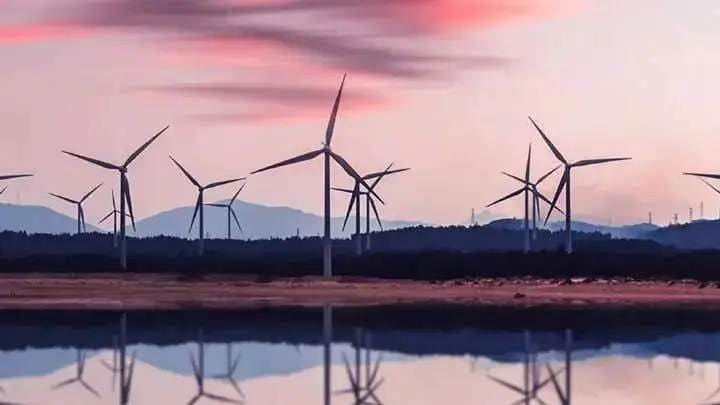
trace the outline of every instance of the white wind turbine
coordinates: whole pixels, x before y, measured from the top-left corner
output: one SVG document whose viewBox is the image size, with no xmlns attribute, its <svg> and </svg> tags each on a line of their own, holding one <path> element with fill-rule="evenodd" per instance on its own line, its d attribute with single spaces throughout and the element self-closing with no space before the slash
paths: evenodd
<svg viewBox="0 0 720 405">
<path fill-rule="evenodd" d="M 549 217 L 554 209 L 558 199 L 564 188 L 566 201 L 565 206 L 566 237 L 567 235 L 566 250 L 568 254 L 572 253 L 571 206 L 571 170 L 574 168 L 616 161 L 630 160 L 631 158 L 627 157 L 617 158 L 607 158 L 582 160 L 575 162 L 569 162 L 552 143 L 542 130 L 531 117 L 528 117 L 533 125 L 539 133 L 557 159 L 561 162 L 564 167 L 563 175 L 559 183 L 546 218 L 544 223 L 547 223 Z"/>
<path fill-rule="evenodd" d="M 59 199 L 63 200 L 72 204 L 76 205 L 77 211 L 77 233 L 79 234 L 85 232 L 87 232 L 86 227 L 84 212 L 82 205 L 98 188 L 102 186 L 102 182 L 95 187 L 87 193 L 79 200 L 74 200 L 70 198 L 60 195 L 52 193 L 49 194 Z"/>
<path fill-rule="evenodd" d="M 131 196 L 127 174 L 128 166 L 152 143 L 163 133 L 169 128 L 169 124 L 131 154 L 122 165 L 118 165 L 106 162 L 93 158 L 66 151 L 62 151 L 65 153 L 104 168 L 118 171 L 120 175 L 120 265 L 124 271 L 127 267 L 126 229 L 125 222 L 125 206 L 127 202 L 131 221 L 134 229 L 135 225 L 134 216 L 132 207 Z"/>
<path fill-rule="evenodd" d="M 368 195 L 368 190 L 362 191 L 360 182 L 356 179 L 353 189 L 333 188 L 333 190 L 351 194 L 351 198 L 349 202 L 342 229 L 344 231 L 353 208 L 355 205 L 355 218 L 356 228 L 355 232 L 356 244 L 356 254 L 362 255 L 362 244 L 360 219 L 361 202 L 360 200 L 363 195 L 366 197 L 366 249 L 370 250 L 370 209 L 371 205 L 380 228 L 382 226 L 376 206 L 372 197 Z M 407 168 L 390 170 L 393 165 L 392 163 L 383 171 L 369 174 L 362 177 L 362 179 L 368 181 L 374 179 L 369 189 L 373 191 L 384 176 L 411 170 Z"/>
<path fill-rule="evenodd" d="M 524 252 L 528 253 L 531 247 L 530 239 L 529 198 L 532 198 L 532 217 L 533 239 L 535 239 L 537 234 L 536 217 L 540 215 L 539 200 L 541 199 L 550 205 L 552 203 L 538 190 L 537 185 L 539 184 L 554 172 L 556 171 L 558 167 L 545 174 L 534 183 L 530 181 L 531 147 L 528 151 L 525 174 L 524 179 L 505 172 L 501 172 L 507 176 L 522 183 L 523 187 L 487 205 L 487 208 L 512 198 L 524 192 L 525 205 L 524 216 Z M 557 207 L 555 209 L 561 212 Z"/>
<path fill-rule="evenodd" d="M 330 160 L 333 159 L 344 169 L 347 174 L 364 185 L 367 189 L 371 189 L 356 171 L 350 165 L 345 159 L 331 149 L 331 143 L 336 119 L 346 76 L 344 75 L 338 92 L 333 107 L 327 127 L 325 135 L 325 140 L 322 148 L 300 155 L 255 171 L 250 174 L 254 174 L 280 167 L 310 160 L 320 155 L 324 155 L 324 225 L 323 248 L 323 274 L 328 277 L 332 275 L 331 231 L 330 226 L 330 192 L 331 188 L 330 181 Z M 371 193 L 377 196 L 372 190 Z"/>
<path fill-rule="evenodd" d="M 204 193 L 206 190 L 237 182 L 246 179 L 244 178 L 237 178 L 213 182 L 206 185 L 202 185 L 179 163 L 171 156 L 169 157 L 185 175 L 192 184 L 196 186 L 198 190 L 198 195 L 188 233 L 192 230 L 196 218 L 199 212 L 199 223 L 198 252 L 201 257 L 204 253 Z"/>
<path fill-rule="evenodd" d="M 225 208 L 227 211 L 227 238 L 228 240 L 232 239 L 232 235 L 231 218 L 234 219 L 239 231 L 243 232 L 242 226 L 241 226 L 237 216 L 233 208 L 234 203 L 240 193 L 244 188 L 246 184 L 243 184 L 234 195 L 229 202 L 225 204 L 217 203 L 211 203 L 206 205 L 221 208 Z"/>
<path fill-rule="evenodd" d="M 121 213 L 117 208 L 114 194 L 114 190 L 111 190 L 112 200 L 112 210 L 104 217 L 97 224 L 101 224 L 105 221 L 112 216 L 113 218 L 113 247 L 117 248 L 118 244 L 117 231 L 118 222 L 117 221 L 117 215 Z M 127 213 L 126 216 L 130 216 Z"/>
</svg>

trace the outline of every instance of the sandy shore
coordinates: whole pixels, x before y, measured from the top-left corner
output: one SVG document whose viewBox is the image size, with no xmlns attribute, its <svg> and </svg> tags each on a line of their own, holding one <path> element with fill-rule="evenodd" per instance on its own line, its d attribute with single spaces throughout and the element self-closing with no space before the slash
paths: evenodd
<svg viewBox="0 0 720 405">
<path fill-rule="evenodd" d="M 214 276 L 192 281 L 180 281 L 176 275 L 161 274 L 95 275 L 34 275 L 0 275 L 0 309 L 136 310 L 141 309 L 225 309 L 267 306 L 320 306 L 326 304 L 345 306 L 408 304 L 454 304 L 532 306 L 546 305 L 608 307 L 625 306 L 648 306 L 664 308 L 691 307 L 720 309 L 720 288 L 714 284 L 705 285 L 693 281 L 667 282 L 645 282 L 609 280 L 589 281 L 575 278 L 574 282 L 546 280 L 503 280 L 493 279 L 454 281 L 436 283 L 395 280 L 333 278 L 329 280 L 318 278 L 280 279 L 269 282 L 258 282 L 252 278 Z"/>
</svg>

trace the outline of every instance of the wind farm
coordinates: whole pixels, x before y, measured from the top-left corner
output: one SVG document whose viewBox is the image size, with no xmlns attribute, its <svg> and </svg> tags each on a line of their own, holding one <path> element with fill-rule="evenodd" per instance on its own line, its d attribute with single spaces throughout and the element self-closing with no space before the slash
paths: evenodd
<svg viewBox="0 0 720 405">
<path fill-rule="evenodd" d="M 427 0 L 257 1 L 28 0 L 0 2 L 0 57 L 2 61 L 0 215 L 0 404 L 152 405 L 157 404 L 480 404 L 706 404 L 720 397 L 720 321 L 720 170 L 714 151 L 720 148 L 718 17 L 720 6 L 711 0 L 683 1 Z"/>
</svg>

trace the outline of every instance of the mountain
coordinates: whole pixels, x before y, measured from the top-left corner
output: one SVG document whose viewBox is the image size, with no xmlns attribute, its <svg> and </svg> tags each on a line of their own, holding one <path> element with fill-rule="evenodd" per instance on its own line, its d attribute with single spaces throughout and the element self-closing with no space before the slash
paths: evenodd
<svg viewBox="0 0 720 405">
<path fill-rule="evenodd" d="M 619 226 L 618 227 L 598 225 L 580 221 L 572 221 L 572 228 L 573 232 L 592 233 L 597 232 L 610 235 L 614 238 L 637 239 L 643 239 L 648 237 L 648 234 L 661 228 L 648 223 Z M 522 219 L 512 218 L 505 218 L 490 222 L 487 226 L 494 229 L 519 230 L 523 229 L 524 223 Z M 565 221 L 557 221 L 549 224 L 546 228 L 554 232 L 565 230 Z"/>
<path fill-rule="evenodd" d="M 598 232 L 610 235 L 615 238 L 622 238 L 631 239 L 646 238 L 648 233 L 649 233 L 661 228 L 655 225 L 647 223 L 618 226 L 612 226 L 598 225 L 580 221 L 572 221 L 572 227 L 573 231 L 583 232 L 587 233 Z M 548 228 L 554 231 L 563 230 L 565 229 L 565 221 L 557 221 L 549 224 Z"/>
<path fill-rule="evenodd" d="M 17 231 L 24 231 L 30 233 L 47 233 L 51 234 L 74 233 L 77 231 L 77 220 L 43 206 L 23 205 L 19 205 L 4 203 L 0 203 L 0 230 Z M 88 224 L 87 227 L 87 232 L 104 232 L 99 229 Z"/>
<path fill-rule="evenodd" d="M 284 238 L 294 236 L 299 232 L 300 236 L 316 236 L 322 234 L 323 217 L 288 207 L 273 207 L 249 203 L 237 200 L 233 205 L 244 232 L 240 234 L 233 220 L 232 226 L 233 237 L 247 239 Z M 191 234 L 188 233 L 189 224 L 193 214 L 193 207 L 186 206 L 159 213 L 137 222 L 137 233 L 128 233 L 132 235 L 144 237 L 163 235 L 185 238 L 197 236 L 197 218 Z M 225 238 L 227 234 L 227 209 L 206 206 L 204 211 L 205 219 L 205 231 L 212 238 Z M 354 217 L 351 217 L 344 232 L 342 230 L 343 218 L 332 218 L 331 224 L 333 237 L 348 237 L 354 232 Z M 383 220 L 384 229 L 394 229 L 420 225 L 418 222 Z M 378 230 L 377 222 L 373 219 L 370 228 Z M 363 231 L 365 226 L 364 216 L 361 221 Z"/>
<path fill-rule="evenodd" d="M 720 220 L 698 220 L 690 223 L 681 224 L 660 228 L 648 234 L 647 237 L 659 243 L 682 249 L 720 249 Z"/>
</svg>

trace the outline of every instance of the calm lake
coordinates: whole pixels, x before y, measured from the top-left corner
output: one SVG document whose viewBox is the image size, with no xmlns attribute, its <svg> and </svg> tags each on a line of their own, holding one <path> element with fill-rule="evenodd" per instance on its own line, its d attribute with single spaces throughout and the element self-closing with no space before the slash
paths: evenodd
<svg viewBox="0 0 720 405">
<path fill-rule="evenodd" d="M 39 404 L 203 404 L 239 403 L 271 405 L 364 404 L 692 404 L 720 402 L 720 322 L 714 322 L 712 314 L 697 311 L 611 310 L 606 311 L 448 307 L 338 308 L 329 307 L 312 309 L 262 309 L 231 312 L 0 312 L 0 403 Z"/>
</svg>

